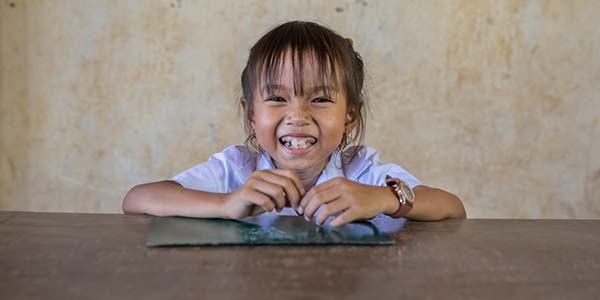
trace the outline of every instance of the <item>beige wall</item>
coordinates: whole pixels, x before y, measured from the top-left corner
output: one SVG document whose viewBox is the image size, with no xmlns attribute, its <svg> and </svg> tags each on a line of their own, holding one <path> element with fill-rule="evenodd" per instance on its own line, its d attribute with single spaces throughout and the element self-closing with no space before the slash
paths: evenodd
<svg viewBox="0 0 600 300">
<path fill-rule="evenodd" d="M 600 20 L 600 0 L 550 1 L 239 1 L 0 1 L 0 210 L 119 212 L 122 196 L 133 184 L 167 178 L 231 144 L 243 142 L 236 104 L 238 79 L 250 45 L 270 27 L 287 19 L 317 20 L 352 38 L 366 61 L 371 108 L 368 144 L 380 150 L 384 159 L 400 163 L 427 184 L 446 188 L 461 196 L 471 217 L 534 218 L 600 218 Z"/>
</svg>

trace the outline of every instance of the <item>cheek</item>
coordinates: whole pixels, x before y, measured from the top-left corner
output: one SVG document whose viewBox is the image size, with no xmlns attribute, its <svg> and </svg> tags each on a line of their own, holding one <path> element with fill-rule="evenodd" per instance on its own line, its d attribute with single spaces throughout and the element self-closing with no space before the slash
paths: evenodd
<svg viewBox="0 0 600 300">
<path fill-rule="evenodd" d="M 263 111 L 257 110 L 255 113 L 255 119 L 252 123 L 252 127 L 256 134 L 259 141 L 263 143 L 267 142 L 267 144 L 274 135 L 277 129 L 278 122 L 279 118 L 274 114 Z"/>
<path fill-rule="evenodd" d="M 330 117 L 326 119 L 328 120 L 324 120 L 327 124 L 326 134 L 330 136 L 331 138 L 332 143 L 334 142 L 339 144 L 339 143 L 342 139 L 346 131 L 345 121 L 344 118 L 335 117 L 329 116 Z"/>
<path fill-rule="evenodd" d="M 275 113 L 267 111 L 257 111 L 255 114 L 254 126 L 257 127 L 266 127 L 273 126 L 273 125 L 278 119 L 277 115 Z"/>
</svg>

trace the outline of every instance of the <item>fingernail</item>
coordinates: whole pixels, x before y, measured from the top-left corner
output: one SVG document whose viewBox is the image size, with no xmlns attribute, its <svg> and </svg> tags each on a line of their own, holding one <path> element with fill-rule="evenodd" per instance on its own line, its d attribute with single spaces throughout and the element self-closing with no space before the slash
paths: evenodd
<svg viewBox="0 0 600 300">
<path fill-rule="evenodd" d="M 297 210 L 300 215 L 302 215 L 304 212 L 302 207 L 298 207 L 298 209 Z"/>
<path fill-rule="evenodd" d="M 304 215 L 304 219 L 308 222 L 310 222 L 310 220 L 308 216 L 306 215 Z"/>
</svg>

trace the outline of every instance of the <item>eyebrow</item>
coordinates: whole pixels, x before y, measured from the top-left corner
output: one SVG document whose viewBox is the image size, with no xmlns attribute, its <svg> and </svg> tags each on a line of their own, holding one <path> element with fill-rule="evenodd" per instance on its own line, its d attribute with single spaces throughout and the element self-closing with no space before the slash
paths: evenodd
<svg viewBox="0 0 600 300">
<path fill-rule="evenodd" d="M 337 90 L 334 86 L 322 85 L 317 85 L 319 86 L 315 86 L 304 88 L 305 93 L 309 95 L 318 91 L 335 92 L 337 92 Z M 265 84 L 261 89 L 261 93 L 265 94 L 271 91 L 284 90 L 288 90 L 288 87 L 286 85 L 276 84 Z"/>
</svg>

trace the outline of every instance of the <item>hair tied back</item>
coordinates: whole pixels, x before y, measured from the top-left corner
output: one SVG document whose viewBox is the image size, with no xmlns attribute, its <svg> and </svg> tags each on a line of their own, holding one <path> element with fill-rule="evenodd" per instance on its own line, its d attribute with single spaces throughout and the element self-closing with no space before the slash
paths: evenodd
<svg viewBox="0 0 600 300">
<path fill-rule="evenodd" d="M 353 40 L 350 38 L 346 38 L 346 40 L 350 46 L 351 47 L 353 48 Z"/>
</svg>

